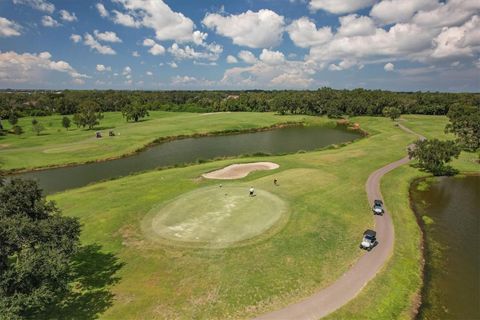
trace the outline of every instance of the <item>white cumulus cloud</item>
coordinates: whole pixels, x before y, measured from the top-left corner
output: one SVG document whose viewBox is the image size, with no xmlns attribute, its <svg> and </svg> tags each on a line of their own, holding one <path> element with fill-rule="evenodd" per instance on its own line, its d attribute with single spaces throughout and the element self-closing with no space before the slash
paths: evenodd
<svg viewBox="0 0 480 320">
<path fill-rule="evenodd" d="M 441 32 L 433 41 L 435 45 L 432 55 L 435 58 L 447 58 L 465 56 L 473 56 L 475 51 L 480 52 L 480 16 L 473 16 L 471 19 L 461 26 L 455 27 L 444 27 Z"/>
<path fill-rule="evenodd" d="M 439 6 L 438 0 L 384 0 L 374 5 L 370 13 L 371 16 L 377 19 L 383 23 L 388 24 L 400 22 L 405 22 L 409 21 L 416 12 L 420 11 L 431 10 Z"/>
<path fill-rule="evenodd" d="M 66 10 L 60 10 L 60 16 L 63 21 L 70 22 L 79 21 L 74 12 L 71 13 Z"/>
<path fill-rule="evenodd" d="M 238 57 L 245 62 L 249 64 L 254 64 L 258 61 L 254 54 L 252 52 L 245 50 L 243 50 L 238 53 Z"/>
<path fill-rule="evenodd" d="M 95 6 L 97 9 L 101 17 L 105 17 L 104 18 L 109 16 L 109 13 L 103 4 L 99 3 L 98 2 Z"/>
<path fill-rule="evenodd" d="M 6 37 L 17 36 L 21 35 L 21 26 L 15 22 L 2 17 L 0 17 L 0 37 Z"/>
<path fill-rule="evenodd" d="M 132 27 L 144 27 L 154 29 L 156 39 L 161 40 L 173 40 L 179 42 L 191 42 L 199 40 L 198 34 L 194 34 L 194 24 L 192 20 L 179 12 L 175 12 L 166 4 L 161 0 L 117 0 L 124 8 L 125 12 L 114 11 L 115 15 L 114 22 Z"/>
<path fill-rule="evenodd" d="M 55 72 L 66 73 L 71 77 L 72 81 L 83 82 L 83 79 L 91 77 L 77 72 L 68 62 L 60 60 L 59 61 L 51 60 L 52 56 L 49 52 L 42 52 L 38 54 L 34 53 L 26 53 L 20 54 L 13 51 L 7 52 L 0 52 L 0 83 L 6 84 L 11 83 L 36 83 L 40 84 L 44 82 L 49 72 Z"/>
<path fill-rule="evenodd" d="M 156 43 L 153 39 L 147 38 L 145 40 L 144 38 L 143 45 L 143 46 L 147 46 L 150 47 L 156 44 Z"/>
<path fill-rule="evenodd" d="M 281 59 L 281 55 L 270 52 L 265 52 L 264 58 L 267 62 L 259 60 L 252 64 L 244 67 L 234 67 L 226 70 L 220 83 L 225 86 L 236 88 L 305 88 L 311 86 L 314 82 L 313 76 L 318 67 L 310 62 L 283 60 L 281 64 L 276 63 L 272 64 L 271 62 L 279 62 Z M 270 59 L 273 55 L 273 60 Z"/>
<path fill-rule="evenodd" d="M 112 31 L 100 32 L 98 30 L 94 30 L 94 34 L 97 39 L 101 41 L 107 42 L 118 43 L 122 42 L 122 40 L 117 36 L 115 32 Z"/>
<path fill-rule="evenodd" d="M 111 47 L 104 45 L 100 44 L 91 34 L 87 33 L 85 33 L 84 38 L 84 44 L 88 46 L 93 50 L 96 51 L 101 54 L 106 55 L 114 55 L 117 53 Z"/>
<path fill-rule="evenodd" d="M 333 35 L 330 27 L 326 26 L 318 29 L 313 21 L 306 17 L 303 17 L 292 22 L 287 28 L 287 30 L 292 41 L 298 46 L 304 48 L 325 43 L 331 39 Z"/>
<path fill-rule="evenodd" d="M 263 48 L 262 52 L 259 57 L 261 61 L 267 64 L 272 65 L 277 65 L 285 62 L 285 57 L 283 53 L 279 51 L 271 51 Z"/>
<path fill-rule="evenodd" d="M 393 64 L 389 62 L 390 63 L 388 63 L 384 65 L 384 69 L 386 72 L 390 72 L 394 71 L 395 66 L 393 65 L 395 64 Z"/>
<path fill-rule="evenodd" d="M 100 72 L 109 71 L 111 71 L 111 67 L 110 66 L 106 66 L 102 64 L 97 64 L 96 66 L 96 70 Z"/>
<path fill-rule="evenodd" d="M 55 6 L 51 3 L 47 1 L 43 0 L 13 0 L 13 3 L 17 5 L 19 4 L 22 5 L 26 5 L 31 7 L 34 9 L 52 14 L 55 10 Z"/>
<path fill-rule="evenodd" d="M 163 55 L 165 53 L 165 49 L 162 45 L 158 44 L 154 44 L 148 51 L 153 55 Z"/>
<path fill-rule="evenodd" d="M 132 15 L 123 13 L 117 10 L 113 10 L 114 15 L 113 19 L 114 23 L 119 24 L 124 26 L 137 28 L 141 25 L 139 21 L 135 20 L 135 19 Z"/>
<path fill-rule="evenodd" d="M 373 4 L 376 0 L 310 0 L 309 4 L 310 10 L 322 10 L 327 11 L 331 13 L 338 14 L 352 13 L 357 11 L 363 8 L 365 8 Z"/>
<path fill-rule="evenodd" d="M 358 65 L 358 61 L 357 61 L 354 59 L 345 59 L 341 61 L 337 64 L 330 64 L 329 69 L 329 70 L 334 71 L 340 71 L 349 69 L 357 65 Z"/>
<path fill-rule="evenodd" d="M 344 36 L 366 36 L 374 34 L 376 31 L 376 27 L 373 21 L 370 17 L 363 16 L 359 16 L 356 14 L 349 14 L 351 15 L 344 16 L 339 18 L 340 26 L 338 30 L 338 34 Z"/>
<path fill-rule="evenodd" d="M 177 43 L 173 43 L 171 47 L 168 50 L 171 55 L 177 60 L 190 59 L 206 59 L 212 61 L 218 60 L 220 54 L 224 49 L 220 46 L 212 45 L 214 46 L 207 47 L 208 51 L 198 51 L 191 47 L 187 45 L 182 48 Z"/>
<path fill-rule="evenodd" d="M 236 57 L 231 55 L 228 55 L 226 59 L 227 63 L 232 64 L 238 63 L 238 61 Z"/>
<path fill-rule="evenodd" d="M 75 43 L 79 43 L 82 39 L 82 37 L 80 35 L 76 34 L 72 34 L 70 37 L 71 40 Z"/>
<path fill-rule="evenodd" d="M 174 85 L 178 85 L 191 84 L 197 82 L 197 80 L 195 77 L 189 76 L 182 76 L 178 75 L 171 78 L 171 83 Z"/>
<path fill-rule="evenodd" d="M 43 26 L 48 27 L 56 27 L 60 26 L 60 23 L 54 19 L 50 16 L 43 16 L 41 22 Z"/>
<path fill-rule="evenodd" d="M 143 46 L 150 47 L 149 52 L 150 53 L 155 56 L 158 55 L 162 55 L 166 52 L 165 48 L 161 45 L 157 43 L 152 39 L 148 38 L 145 38 L 143 42 Z"/>
<path fill-rule="evenodd" d="M 268 9 L 262 9 L 257 12 L 249 11 L 236 15 L 223 16 L 216 13 L 206 15 L 202 22 L 207 27 L 214 30 L 220 35 L 231 38 L 234 44 L 256 48 L 264 48 L 273 47 L 279 44 L 282 40 L 282 35 L 284 31 L 284 17 Z"/>
<path fill-rule="evenodd" d="M 478 15 L 480 11 L 480 2 L 475 0 L 449 0 L 445 2 L 439 3 L 435 9 L 421 11 L 414 15 L 411 22 L 420 26 L 432 28 L 436 27 L 455 26 L 464 23 L 474 15 Z"/>
</svg>

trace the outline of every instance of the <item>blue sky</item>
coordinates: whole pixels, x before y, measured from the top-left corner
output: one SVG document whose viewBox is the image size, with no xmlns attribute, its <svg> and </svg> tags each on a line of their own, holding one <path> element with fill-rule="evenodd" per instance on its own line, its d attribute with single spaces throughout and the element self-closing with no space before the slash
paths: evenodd
<svg viewBox="0 0 480 320">
<path fill-rule="evenodd" d="M 157 90 L 185 89 L 315 89 L 319 87 L 384 89 L 400 91 L 478 91 L 480 84 L 480 1 L 464 0 L 341 0 L 257 0 L 253 1 L 175 0 L 108 0 L 96 1 L 0 0 L 0 88 L 92 89 L 134 89 Z"/>
</svg>

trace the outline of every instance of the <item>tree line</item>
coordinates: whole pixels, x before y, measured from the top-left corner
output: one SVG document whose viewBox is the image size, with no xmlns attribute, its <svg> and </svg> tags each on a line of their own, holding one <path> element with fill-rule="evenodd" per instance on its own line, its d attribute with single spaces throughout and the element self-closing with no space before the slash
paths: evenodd
<svg viewBox="0 0 480 320">
<path fill-rule="evenodd" d="M 93 90 L 77 91 L 68 90 L 60 91 L 31 91 L 27 92 L 5 91 L 0 92 L 0 119 L 8 119 L 12 112 L 16 117 L 31 116 L 40 116 L 56 114 L 73 115 L 78 112 L 84 103 L 96 105 L 96 112 L 121 111 L 133 104 L 140 105 L 148 110 L 201 112 L 236 111 L 254 111 L 261 112 L 272 111 L 285 114 L 327 115 L 331 117 L 367 115 L 382 115 L 385 108 L 397 108 L 401 114 L 417 114 L 444 115 L 448 113 L 450 106 L 457 103 L 465 105 L 480 106 L 480 94 L 476 93 L 403 92 L 396 92 L 358 89 L 352 90 L 337 90 L 329 88 L 322 88 L 317 90 L 293 91 L 264 91 L 260 90 L 246 91 L 116 91 L 112 90 L 100 91 Z"/>
</svg>

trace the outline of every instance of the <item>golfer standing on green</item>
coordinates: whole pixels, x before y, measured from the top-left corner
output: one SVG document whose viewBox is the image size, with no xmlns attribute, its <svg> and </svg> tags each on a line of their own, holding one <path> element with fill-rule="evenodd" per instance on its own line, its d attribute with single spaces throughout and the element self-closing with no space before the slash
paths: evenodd
<svg viewBox="0 0 480 320">
<path fill-rule="evenodd" d="M 249 193 L 250 197 L 252 197 L 256 194 L 255 193 L 253 186 L 249 189 Z"/>
</svg>

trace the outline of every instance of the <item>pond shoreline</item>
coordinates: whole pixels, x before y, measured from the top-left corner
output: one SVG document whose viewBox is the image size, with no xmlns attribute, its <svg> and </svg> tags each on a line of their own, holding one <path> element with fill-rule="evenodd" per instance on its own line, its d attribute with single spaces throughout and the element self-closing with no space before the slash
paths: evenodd
<svg viewBox="0 0 480 320">
<path fill-rule="evenodd" d="M 230 159 L 262 158 L 332 149 L 337 149 L 359 140 L 366 135 L 358 130 L 352 130 L 345 124 L 337 124 L 334 120 L 319 125 L 315 122 L 297 123 L 284 123 L 265 128 L 248 129 L 246 133 L 231 130 L 218 132 L 162 138 L 129 156 L 125 155 L 108 161 L 95 161 L 79 165 L 73 165 L 14 173 L 5 177 L 10 178 L 36 179 L 46 194 L 51 194 L 88 185 L 92 183 L 105 181 L 153 170 L 161 170 L 176 167 L 184 167 L 197 164 Z"/>
<path fill-rule="evenodd" d="M 420 250 L 421 262 L 420 270 L 421 276 L 421 286 L 414 299 L 411 312 L 411 319 L 418 319 L 422 305 L 425 292 L 426 288 L 425 283 L 425 269 L 426 261 L 425 246 L 427 242 L 425 226 L 423 220 L 418 212 L 412 197 L 412 191 L 414 186 L 421 181 L 432 177 L 430 175 L 425 177 L 421 177 L 415 178 L 410 182 L 409 187 L 409 205 L 414 215 L 421 234 Z"/>
<path fill-rule="evenodd" d="M 167 136 L 154 139 L 143 146 L 131 152 L 124 153 L 122 155 L 92 160 L 77 162 L 73 162 L 62 164 L 58 164 L 29 168 L 21 168 L 4 170 L 5 175 L 13 175 L 59 168 L 63 168 L 72 167 L 95 163 L 106 162 L 123 158 L 135 155 L 149 148 L 153 147 L 162 143 L 185 139 L 214 136 L 222 136 L 266 131 L 290 127 L 297 127 L 304 126 L 305 122 L 282 122 L 284 123 L 275 124 L 271 126 L 257 128 L 253 128 L 241 130 L 226 130 L 201 133 L 196 133 L 188 135 Z"/>
<path fill-rule="evenodd" d="M 414 304 L 412 307 L 412 319 L 418 320 L 423 319 L 419 316 L 422 314 L 422 310 L 425 306 L 425 298 L 427 294 L 427 290 L 431 289 L 427 281 L 429 268 L 436 268 L 428 264 L 433 262 L 428 258 L 432 253 L 429 248 L 430 242 L 434 242 L 434 238 L 428 239 L 434 236 L 427 231 L 427 224 L 424 220 L 420 210 L 419 205 L 415 203 L 413 195 L 414 189 L 420 182 L 426 182 L 429 187 L 436 181 L 427 181 L 430 179 L 439 177 L 428 175 L 430 176 L 419 177 L 414 179 L 410 182 L 409 193 L 409 197 L 410 207 L 414 214 L 421 233 L 421 245 L 420 249 L 422 258 L 421 273 L 422 284 L 419 292 L 417 296 L 414 300 Z M 460 172 L 456 177 L 480 177 L 480 175 L 476 172 Z"/>
<path fill-rule="evenodd" d="M 216 131 L 201 133 L 196 133 L 188 135 L 184 135 L 168 136 L 157 138 L 141 147 L 131 152 L 128 152 L 118 156 L 78 162 L 73 162 L 62 164 L 57 164 L 31 168 L 21 168 L 5 170 L 2 172 L 6 175 L 14 176 L 18 174 L 22 174 L 61 168 L 75 167 L 88 164 L 106 162 L 113 160 L 117 160 L 138 154 L 148 149 L 163 143 L 186 139 L 217 136 L 224 136 L 270 131 L 278 129 L 294 127 L 303 127 L 307 125 L 307 123 L 303 121 L 299 122 L 291 122 L 287 121 L 269 126 L 256 128 L 242 129 L 236 129 Z M 359 132 L 363 137 L 368 136 L 368 133 L 359 127 L 353 125 L 347 121 L 339 121 L 333 122 L 338 127 L 344 127 L 346 130 Z M 228 159 L 232 157 L 225 157 L 218 159 L 211 159 L 214 160 Z M 318 126 L 328 126 L 324 124 Z M 351 142 L 358 140 L 357 138 Z M 170 168 L 170 166 L 164 168 Z"/>
</svg>

